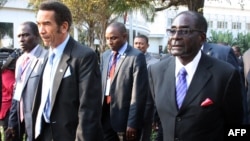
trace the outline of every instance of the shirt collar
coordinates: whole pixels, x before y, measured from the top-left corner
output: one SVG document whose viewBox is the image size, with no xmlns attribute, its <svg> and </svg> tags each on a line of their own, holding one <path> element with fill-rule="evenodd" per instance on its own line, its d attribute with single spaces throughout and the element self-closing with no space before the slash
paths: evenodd
<svg viewBox="0 0 250 141">
<path fill-rule="evenodd" d="M 180 62 L 178 58 L 174 59 L 176 60 L 176 65 L 175 76 L 179 75 L 178 74 L 178 73 L 183 66 L 186 70 L 187 71 L 187 75 L 192 76 L 194 75 L 192 74 L 194 74 L 196 70 L 201 57 L 201 52 L 199 49 L 199 51 L 196 55 L 194 59 L 186 65 L 185 66 Z"/>
<path fill-rule="evenodd" d="M 51 52 L 55 53 L 56 56 L 61 56 L 68 42 L 70 36 L 68 34 L 66 38 L 61 44 L 60 44 L 55 48 L 52 49 L 51 46 L 49 50 L 49 55 L 53 53 Z"/>
<path fill-rule="evenodd" d="M 119 55 L 118 53 L 119 56 L 124 54 L 127 48 L 128 44 L 127 41 L 118 51 Z M 111 56 L 114 52 L 113 50 L 111 53 Z"/>
<path fill-rule="evenodd" d="M 31 57 L 35 56 L 35 53 L 39 45 L 37 45 L 37 46 L 33 48 L 30 52 L 24 52 L 24 56 Z"/>
</svg>

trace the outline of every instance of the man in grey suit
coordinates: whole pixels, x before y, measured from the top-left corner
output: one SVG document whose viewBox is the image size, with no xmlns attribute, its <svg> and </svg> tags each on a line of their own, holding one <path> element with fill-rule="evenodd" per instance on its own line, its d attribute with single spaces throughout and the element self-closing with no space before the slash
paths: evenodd
<svg viewBox="0 0 250 141">
<path fill-rule="evenodd" d="M 82 45 L 72 38 L 69 33 L 72 22 L 72 16 L 68 7 L 61 2 L 51 1 L 47 1 L 40 4 L 37 16 L 37 22 L 40 35 L 45 45 L 49 47 L 49 56 L 43 71 L 43 75 L 40 80 L 38 89 L 36 93 L 34 107 L 34 115 L 36 115 L 35 130 L 35 140 L 40 141 L 102 141 L 103 137 L 101 125 L 101 109 L 102 105 L 101 80 L 101 75 L 98 63 L 98 59 L 94 51 L 88 47 Z"/>
<path fill-rule="evenodd" d="M 19 26 L 17 34 L 20 48 L 25 52 L 19 58 L 16 63 L 15 78 L 15 82 L 16 80 L 14 95 L 10 112 L 8 127 L 6 133 L 7 137 L 12 138 L 16 138 L 22 140 L 24 132 L 27 136 L 27 141 L 33 141 L 33 129 L 32 108 L 35 90 L 36 90 L 39 79 L 38 79 L 42 72 L 42 68 L 44 64 L 44 59 L 48 52 L 43 47 L 39 45 L 40 39 L 38 28 L 36 24 L 32 22 L 24 22 Z"/>
<path fill-rule="evenodd" d="M 196 141 L 225 141 L 224 134 L 226 131 L 226 127 L 232 127 L 241 125 L 243 118 L 243 110 L 240 79 L 239 71 L 236 68 L 229 64 L 209 56 L 205 54 L 200 50 L 206 39 L 207 23 L 205 18 L 199 13 L 192 11 L 183 11 L 174 18 L 171 28 L 166 30 L 169 36 L 169 50 L 172 56 L 162 60 L 158 63 L 150 66 L 148 70 L 149 72 L 149 81 L 151 93 L 154 98 L 156 107 L 163 127 L 163 141 L 175 140 Z"/>
<path fill-rule="evenodd" d="M 153 116 L 154 110 L 154 105 L 153 100 L 150 94 L 148 92 L 147 94 L 147 100 L 145 108 L 144 118 L 143 127 L 141 135 L 141 141 L 150 141 L 150 139 L 152 131 Z M 148 38 L 147 36 L 143 35 L 137 35 L 134 39 L 134 48 L 136 48 L 143 52 L 144 54 L 146 59 L 147 67 L 150 65 L 157 63 L 159 60 L 150 55 L 147 51 L 148 47 L 149 47 Z"/>
<path fill-rule="evenodd" d="M 142 127 L 144 110 L 147 96 L 148 86 L 147 67 L 145 58 L 144 54 L 140 51 L 128 45 L 127 40 L 127 34 L 126 29 L 124 24 L 118 22 L 114 22 L 109 25 L 106 30 L 106 39 L 110 49 L 104 52 L 101 56 L 101 62 L 100 66 L 102 73 L 102 84 L 104 100 L 103 101 L 102 124 L 104 133 L 104 141 L 117 141 L 134 140 L 138 141 L 140 138 L 140 134 Z M 114 67 L 116 72 L 111 71 Z M 114 59 L 116 63 L 112 63 Z"/>
</svg>

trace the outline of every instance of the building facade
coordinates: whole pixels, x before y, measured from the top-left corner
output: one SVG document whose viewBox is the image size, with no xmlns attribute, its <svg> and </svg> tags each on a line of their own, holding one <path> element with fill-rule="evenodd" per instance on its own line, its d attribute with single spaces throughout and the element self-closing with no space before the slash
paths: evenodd
<svg viewBox="0 0 250 141">
<path fill-rule="evenodd" d="M 209 39 L 212 30 L 224 32 L 231 31 L 235 37 L 239 33 L 247 34 L 250 30 L 250 0 L 205 0 L 205 5 L 203 10 L 209 26 L 207 36 Z M 186 7 L 172 7 L 163 11 L 157 12 L 155 17 L 154 22 L 148 22 L 141 16 L 140 12 L 134 12 L 128 15 L 125 25 L 129 32 L 129 43 L 133 45 L 133 38 L 139 34 L 143 34 L 149 37 L 149 42 L 150 46 L 148 52 L 157 54 L 165 50 L 166 44 L 167 46 L 168 37 L 166 33 L 166 29 L 170 27 L 174 17 L 181 11 L 187 10 Z M 11 46 L 16 48 L 18 47 L 17 36 L 16 32 L 19 24 L 25 21 L 36 21 L 35 13 L 28 5 L 27 0 L 8 0 L 3 7 L 0 7 L 0 26 L 6 23 L 13 27 L 13 31 L 12 35 L 2 35 L 0 42 L 0 47 Z M 77 35 L 73 36 L 77 39 Z"/>
<path fill-rule="evenodd" d="M 232 32 L 234 38 L 239 33 L 245 34 L 250 32 L 250 0 L 205 0 L 204 8 L 203 9 L 203 13 L 208 23 L 208 27 L 207 36 L 208 40 L 211 36 L 211 31 L 222 32 Z M 166 29 L 170 27 L 174 17 L 181 11 L 188 10 L 187 7 L 181 7 L 175 8 L 177 7 L 172 7 L 159 13 L 160 16 L 156 18 L 154 23 L 149 23 L 150 33 L 149 32 L 150 47 L 149 51 L 155 53 L 159 53 L 159 49 L 162 45 L 164 51 L 167 44 L 168 37 L 166 33 Z"/>
</svg>

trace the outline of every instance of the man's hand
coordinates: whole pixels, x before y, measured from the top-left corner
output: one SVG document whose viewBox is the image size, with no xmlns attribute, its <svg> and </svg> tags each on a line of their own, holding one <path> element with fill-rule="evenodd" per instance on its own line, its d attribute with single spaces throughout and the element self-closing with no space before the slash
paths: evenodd
<svg viewBox="0 0 250 141">
<path fill-rule="evenodd" d="M 131 141 L 136 140 L 137 136 L 137 130 L 133 128 L 129 127 L 127 127 L 126 134 L 126 139 L 129 141 Z"/>
<path fill-rule="evenodd" d="M 152 126 L 153 131 L 158 131 L 159 127 L 158 122 L 154 122 L 153 121 Z"/>
<path fill-rule="evenodd" d="M 16 134 L 15 135 L 15 131 L 12 127 L 8 127 L 5 132 L 6 141 L 7 140 L 11 140 L 15 138 Z"/>
</svg>

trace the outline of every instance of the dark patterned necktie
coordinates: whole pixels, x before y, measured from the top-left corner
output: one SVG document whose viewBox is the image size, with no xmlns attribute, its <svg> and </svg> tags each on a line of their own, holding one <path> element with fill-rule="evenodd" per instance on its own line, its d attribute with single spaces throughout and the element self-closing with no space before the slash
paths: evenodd
<svg viewBox="0 0 250 141">
<path fill-rule="evenodd" d="M 112 81 L 115 73 L 115 69 L 117 60 L 117 57 L 118 53 L 116 52 L 114 52 L 114 54 L 112 58 L 112 62 L 109 73 L 109 77 Z"/>
<path fill-rule="evenodd" d="M 111 68 L 110 66 L 109 75 L 110 83 L 112 81 L 115 73 L 115 69 L 117 61 L 118 52 L 114 52 L 112 59 Z M 109 104 L 111 100 L 111 96 L 109 96 L 111 95 L 107 96 L 106 103 Z"/>
</svg>

